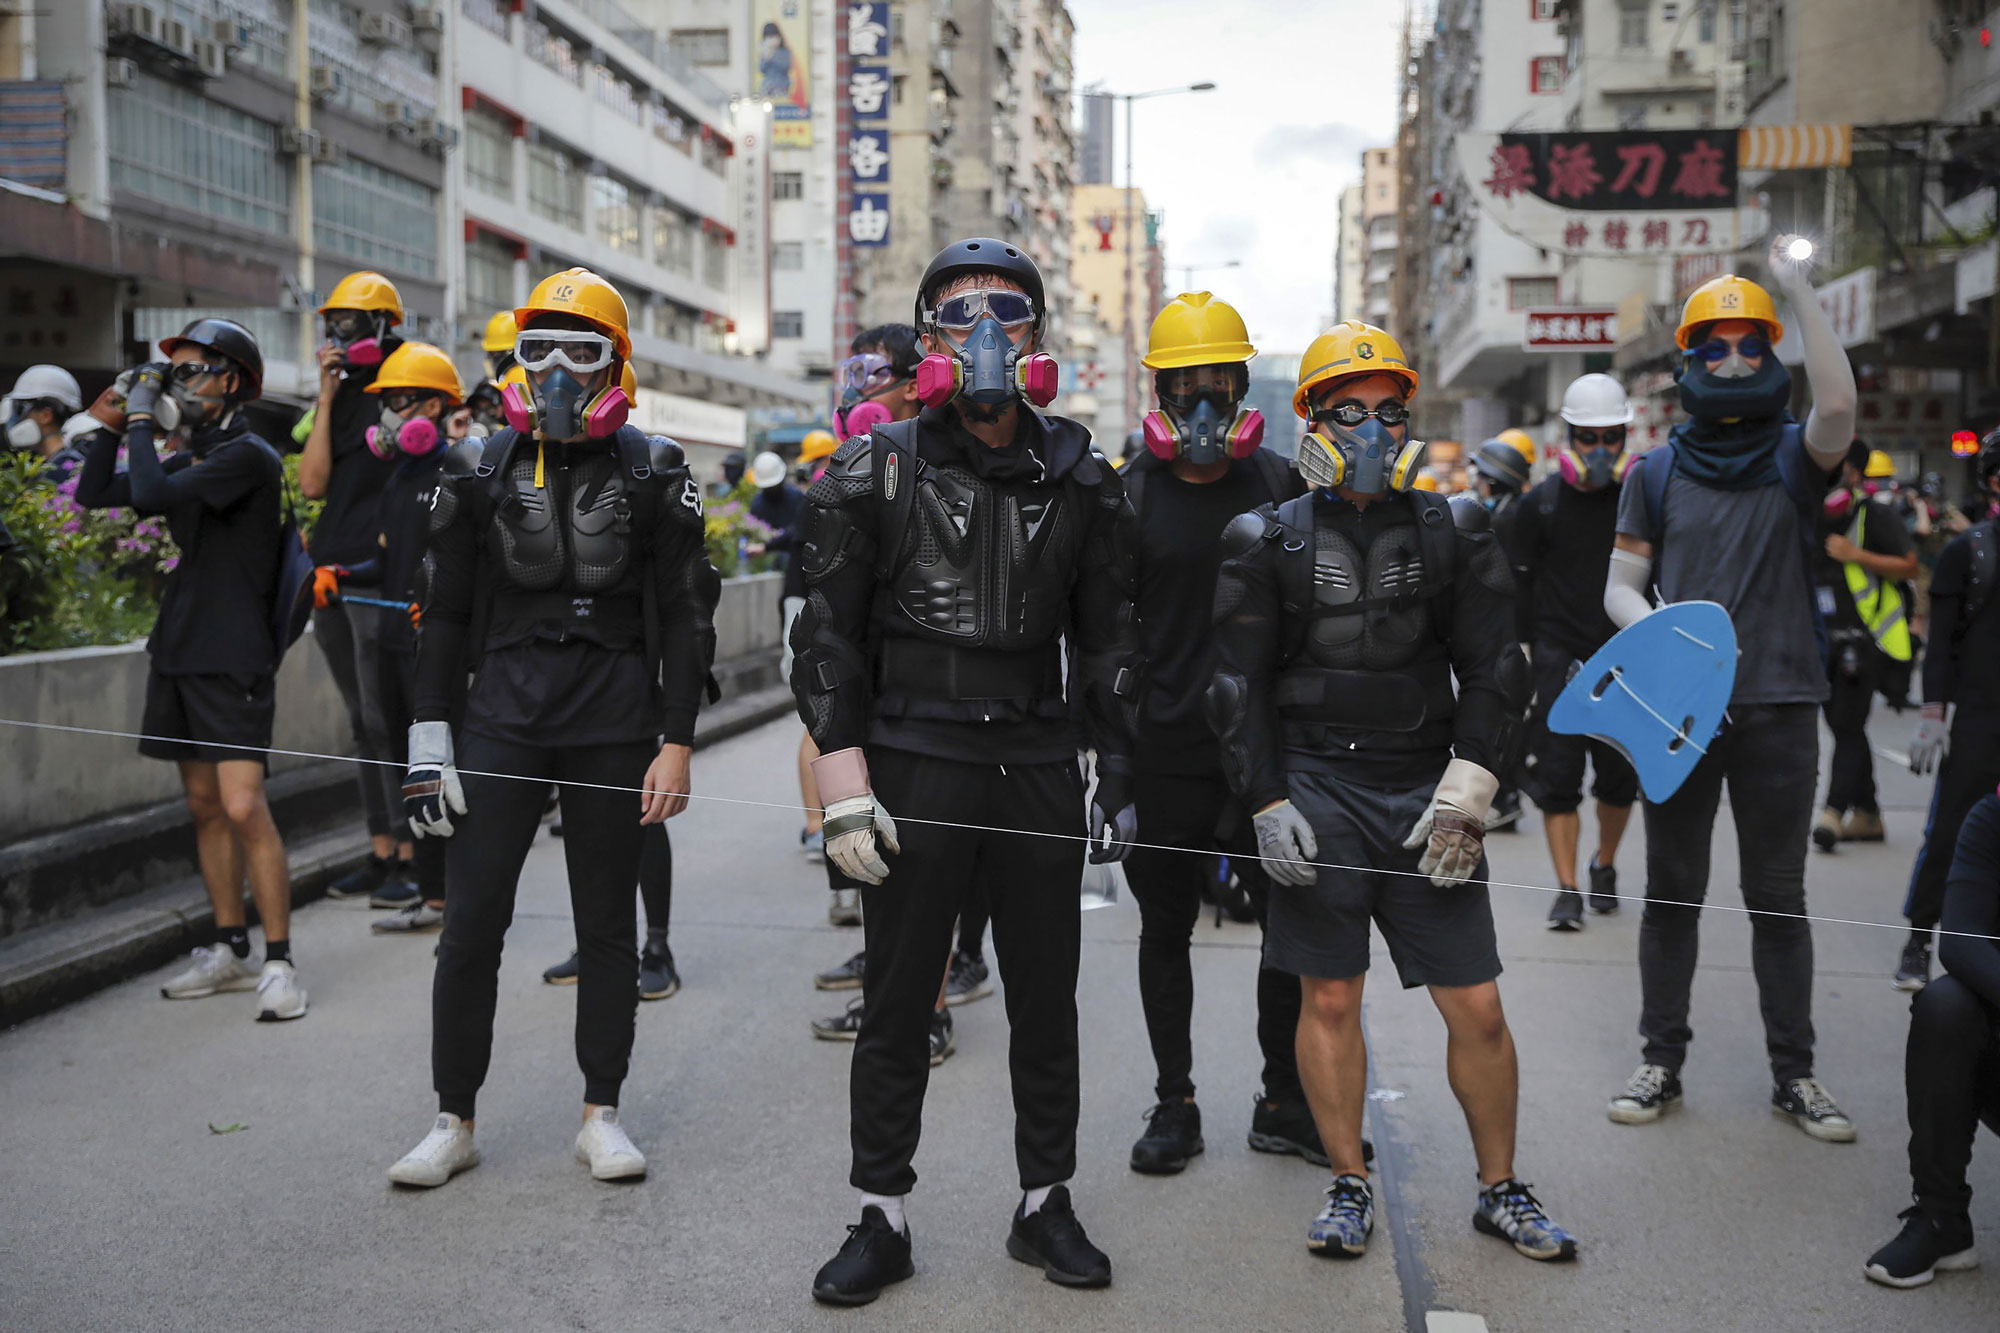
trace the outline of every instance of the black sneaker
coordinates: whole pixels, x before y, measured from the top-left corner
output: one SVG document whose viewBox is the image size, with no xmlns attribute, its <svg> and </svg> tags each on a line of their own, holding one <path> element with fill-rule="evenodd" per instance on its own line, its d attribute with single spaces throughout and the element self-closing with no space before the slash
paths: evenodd
<svg viewBox="0 0 2000 1333">
<path fill-rule="evenodd" d="M 640 955 L 638 985 L 640 999 L 648 1001 L 664 1000 L 676 994 L 682 986 L 671 951 L 663 939 L 657 943 L 649 941 Z"/>
<path fill-rule="evenodd" d="M 948 1008 L 933 1011 L 929 1031 L 929 1056 L 931 1067 L 941 1066 L 955 1050 L 954 1024 Z"/>
<path fill-rule="evenodd" d="M 983 957 L 960 952 L 953 954 L 945 989 L 945 1003 L 953 1006 L 978 1000 L 991 994 L 990 970 Z"/>
<path fill-rule="evenodd" d="M 1583 896 L 1574 886 L 1561 886 L 1548 913 L 1546 925 L 1548 930 L 1567 933 L 1578 931 L 1582 929 L 1585 906 Z"/>
<path fill-rule="evenodd" d="M 841 1014 L 812 1020 L 811 1026 L 815 1037 L 823 1040 L 844 1041 L 855 1041 L 864 1015 L 865 997 L 857 997 L 849 1003 Z"/>
<path fill-rule="evenodd" d="M 864 984 L 865 952 L 858 952 L 838 966 L 818 974 L 814 978 L 815 988 L 823 990 L 858 989 Z"/>
<path fill-rule="evenodd" d="M 824 1303 L 848 1306 L 864 1305 L 875 1300 L 885 1286 L 913 1277 L 910 1233 L 893 1230 L 879 1206 L 869 1205 L 863 1208 L 861 1223 L 848 1227 L 848 1238 L 836 1255 L 817 1272 L 812 1289 L 813 1298 Z"/>
<path fill-rule="evenodd" d="M 1065 1185 L 1055 1185 L 1041 1208 L 1031 1215 L 1017 1208 L 1006 1247 L 1009 1255 L 1022 1262 L 1040 1266 L 1049 1281 L 1069 1287 L 1102 1288 L 1111 1284 L 1111 1264 L 1107 1256 L 1090 1242 L 1073 1210 L 1069 1191 Z"/>
<path fill-rule="evenodd" d="M 1771 1101 L 1774 1115 L 1794 1121 L 1807 1135 L 1826 1142 L 1853 1142 L 1856 1137 L 1854 1125 L 1840 1110 L 1828 1091 L 1814 1077 L 1793 1078 L 1773 1090 Z"/>
<path fill-rule="evenodd" d="M 1929 980 L 1932 948 L 1928 931 L 1913 933 L 1903 949 L 1898 968 L 1893 980 L 1894 989 L 1907 992 L 1919 991 L 1927 985 Z"/>
<path fill-rule="evenodd" d="M 1617 872 L 1615 866 L 1600 865 L 1594 857 L 1587 868 L 1589 887 L 1589 906 L 1592 912 L 1603 915 L 1617 914 L 1621 904 L 1617 892 Z"/>
<path fill-rule="evenodd" d="M 370 897 L 381 888 L 391 866 L 389 859 L 376 856 L 371 853 L 363 862 L 328 885 L 326 891 L 328 897 L 341 900 Z"/>
<path fill-rule="evenodd" d="M 1253 1115 L 1247 1143 L 1253 1150 L 1267 1154 L 1297 1156 L 1316 1166 L 1326 1167 L 1330 1165 L 1309 1107 L 1301 1095 L 1297 1100 L 1269 1098 L 1261 1091 L 1253 1100 Z M 1362 1147 L 1364 1165 L 1376 1160 L 1372 1142 L 1364 1137 Z"/>
<path fill-rule="evenodd" d="M 1979 1266 L 1969 1215 L 1961 1214 L 1941 1219 L 1928 1217 L 1914 1205 L 1898 1215 L 1906 1223 L 1899 1235 L 1874 1253 L 1863 1268 L 1866 1278 L 1883 1285 L 1906 1289 L 1928 1284 L 1937 1271 L 1966 1271 Z"/>
<path fill-rule="evenodd" d="M 415 882 L 414 864 L 407 861 L 395 861 L 385 875 L 380 886 L 369 898 L 370 907 L 376 909 L 401 910 L 420 900 L 422 895 Z"/>
<path fill-rule="evenodd" d="M 1133 1146 L 1130 1159 L 1131 1169 L 1142 1174 L 1163 1175 L 1177 1174 L 1185 1169 L 1190 1158 L 1204 1151 L 1199 1108 L 1193 1101 L 1174 1096 L 1162 1101 L 1144 1113 L 1150 1127 Z"/>
<path fill-rule="evenodd" d="M 577 984 L 579 973 L 579 956 L 575 950 L 563 961 L 546 969 L 541 976 L 545 983 L 553 985 L 566 986 Z"/>
<path fill-rule="evenodd" d="M 1656 1121 L 1669 1109 L 1679 1103 L 1682 1097 L 1682 1087 L 1677 1073 L 1659 1065 L 1647 1063 L 1638 1067 L 1623 1091 L 1610 1102 L 1607 1115 L 1615 1123 L 1636 1125 Z"/>
</svg>

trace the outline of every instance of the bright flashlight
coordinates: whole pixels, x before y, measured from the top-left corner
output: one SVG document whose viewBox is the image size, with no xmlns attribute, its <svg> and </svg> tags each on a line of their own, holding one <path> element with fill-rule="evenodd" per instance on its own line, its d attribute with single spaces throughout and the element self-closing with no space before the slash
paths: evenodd
<svg viewBox="0 0 2000 1333">
<path fill-rule="evenodd" d="M 1814 252 L 1814 247 L 1811 241 L 1803 237 L 1796 237 L 1787 245 L 1787 253 L 1790 259 L 1796 262 L 1804 262 L 1810 259 Z"/>
</svg>

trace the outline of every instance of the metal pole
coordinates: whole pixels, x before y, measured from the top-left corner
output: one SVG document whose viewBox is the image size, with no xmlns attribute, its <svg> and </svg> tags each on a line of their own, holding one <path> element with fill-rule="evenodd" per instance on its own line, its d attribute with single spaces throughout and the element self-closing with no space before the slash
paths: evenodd
<svg viewBox="0 0 2000 1333">
<path fill-rule="evenodd" d="M 298 248 L 297 279 L 301 303 L 297 321 L 300 330 L 299 365 L 303 383 L 317 396 L 319 383 L 316 355 L 318 328 L 315 308 L 316 256 L 313 189 L 313 154 L 303 150 L 294 157 L 294 238 Z M 294 122 L 302 132 L 313 129 L 314 109 L 311 94 L 311 52 L 309 32 L 309 0 L 295 0 L 291 8 L 290 57 L 295 88 Z"/>
<path fill-rule="evenodd" d="M 1134 178 L 1132 133 L 1134 97 L 1128 93 L 1124 96 L 1125 114 L 1125 186 L 1124 201 L 1125 251 L 1124 323 L 1123 329 L 1125 371 L 1123 430 L 1127 436 L 1138 417 L 1134 317 L 1135 276 L 1134 271 Z"/>
</svg>

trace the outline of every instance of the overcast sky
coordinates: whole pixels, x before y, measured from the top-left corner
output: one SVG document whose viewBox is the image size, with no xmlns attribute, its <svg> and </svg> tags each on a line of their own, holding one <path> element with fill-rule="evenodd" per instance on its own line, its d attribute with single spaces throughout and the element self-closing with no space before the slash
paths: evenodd
<svg viewBox="0 0 2000 1333">
<path fill-rule="evenodd" d="M 1075 23 L 1075 76 L 1078 89 L 1100 81 L 1107 91 L 1142 91 L 1211 79 L 1216 91 L 1140 101 L 1134 108 L 1135 182 L 1152 206 L 1165 208 L 1169 292 L 1183 281 L 1174 264 L 1241 259 L 1243 268 L 1194 274 L 1194 286 L 1214 291 L 1241 309 L 1260 350 L 1300 353 L 1331 314 L 1339 192 L 1358 175 L 1360 149 L 1392 141 L 1403 4 L 1387 0 L 1068 0 Z M 1120 108 L 1117 183 L 1123 183 L 1123 116 Z"/>
</svg>

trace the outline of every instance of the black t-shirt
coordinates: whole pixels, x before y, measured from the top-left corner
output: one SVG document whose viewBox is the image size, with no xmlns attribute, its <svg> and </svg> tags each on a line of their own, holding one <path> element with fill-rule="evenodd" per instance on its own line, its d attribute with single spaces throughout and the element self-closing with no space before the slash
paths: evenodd
<svg viewBox="0 0 2000 1333">
<path fill-rule="evenodd" d="M 1966 601 L 1972 589 L 1972 534 L 1962 534 L 1951 541 L 1940 555 L 1930 584 L 1931 638 L 1923 663 L 1924 700 L 1928 703 L 1956 702 L 1955 729 L 1975 726 L 1988 731 L 2000 731 L 2000 595 L 1988 593 L 1983 604 L 1968 619 Z"/>
<path fill-rule="evenodd" d="M 1140 510 L 1137 611 L 1146 670 L 1135 754 L 1140 768 L 1169 773 L 1211 773 L 1220 769 L 1216 738 L 1203 713 L 1203 698 L 1215 669 L 1212 616 L 1223 529 L 1239 515 L 1286 498 L 1272 495 L 1256 467 L 1243 461 L 1214 483 L 1196 484 L 1179 479 L 1166 467 L 1151 471 L 1145 480 Z"/>
<path fill-rule="evenodd" d="M 1581 660 L 1589 657 L 1617 631 L 1603 606 L 1611 552 L 1614 546 L 1621 489 L 1617 485 L 1586 493 L 1551 475 L 1510 506 L 1511 521 L 1500 533 L 1516 571 L 1518 635 L 1531 648 L 1548 646 Z"/>
<path fill-rule="evenodd" d="M 1942 911 L 1939 956 L 1945 972 L 1975 992 L 1992 1011 L 2000 1010 L 2000 944 L 1990 937 L 2000 933 L 2000 799 L 1988 793 L 1975 804 L 1963 822 L 1948 876 Z"/>
<path fill-rule="evenodd" d="M 657 700 L 659 691 L 648 679 L 644 652 L 614 650 L 583 640 L 536 639 L 489 651 L 481 657 L 469 689 L 465 730 L 517 745 L 548 748 L 554 736 L 567 746 L 601 745 L 660 739 L 658 703 L 640 707 L 640 701 Z"/>
<path fill-rule="evenodd" d="M 163 675 L 221 674 L 253 677 L 272 672 L 278 657 L 270 626 L 279 568 L 282 465 L 277 452 L 255 434 L 239 427 L 197 432 L 189 454 L 158 460 L 149 421 L 132 424 L 128 437 L 131 472 L 113 474 L 119 437 L 102 431 L 92 441 L 77 488 L 77 501 L 90 508 L 129 507 L 142 514 L 163 514 L 181 555 L 162 592 L 160 609 L 148 646 L 154 670 Z"/>
<path fill-rule="evenodd" d="M 334 396 L 330 423 L 332 466 L 323 506 L 308 544 L 315 563 L 352 565 L 370 559 L 375 552 L 379 533 L 377 506 L 382 492 L 397 464 L 395 458 L 378 458 L 366 445 L 366 430 L 380 421 L 380 397 L 365 391 L 376 375 L 377 367 L 351 368 Z M 400 343 L 386 342 L 385 354 Z"/>
<path fill-rule="evenodd" d="M 423 457 L 405 457 L 397 463 L 379 499 L 377 548 L 373 560 L 353 568 L 355 576 L 348 581 L 351 586 L 376 589 L 384 599 L 421 600 L 421 568 L 428 536 L 431 504 L 445 451 L 441 449 Z M 356 614 L 384 615 L 382 640 L 384 648 L 405 654 L 415 654 L 415 632 L 406 617 L 385 608 L 357 608 Z"/>
<path fill-rule="evenodd" d="M 1891 504 L 1871 496 L 1855 511 L 1835 518 L 1822 510 L 1817 524 L 1814 575 L 1822 615 L 1829 631 L 1866 632 L 1866 627 L 1856 609 L 1847 584 L 1845 566 L 1825 553 L 1824 544 L 1827 537 L 1838 532 L 1854 540 L 1858 529 L 1860 549 L 1873 554 L 1896 557 L 1906 556 L 1914 550 L 1914 543 L 1903 518 Z"/>
</svg>

